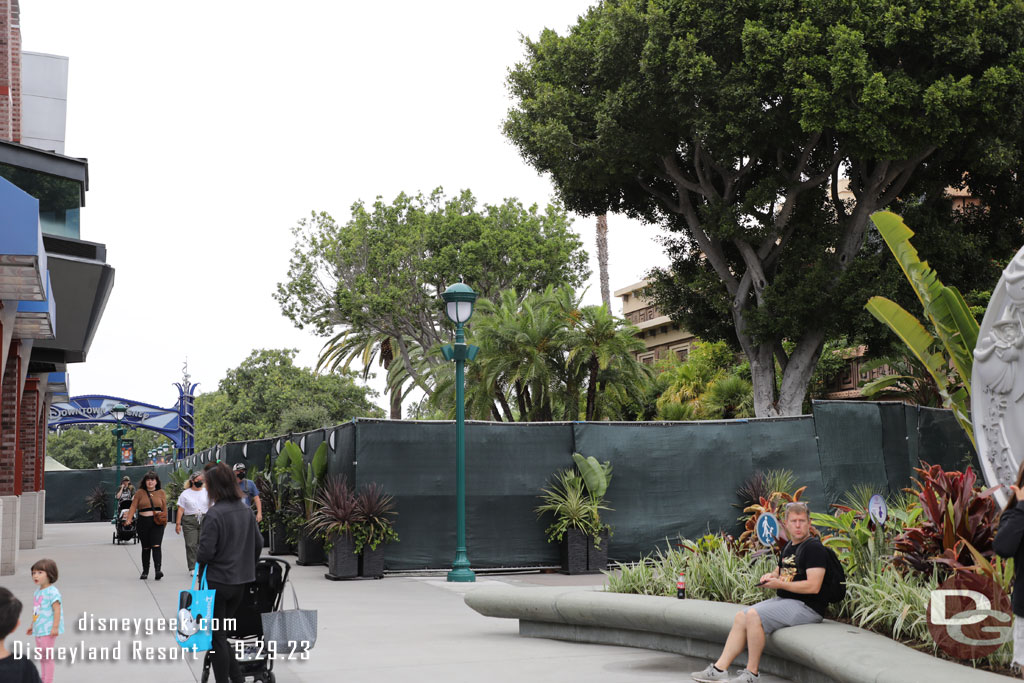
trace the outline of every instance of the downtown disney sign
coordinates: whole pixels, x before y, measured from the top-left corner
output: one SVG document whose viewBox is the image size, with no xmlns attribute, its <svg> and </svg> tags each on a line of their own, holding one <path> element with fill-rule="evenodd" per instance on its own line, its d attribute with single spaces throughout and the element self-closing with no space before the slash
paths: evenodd
<svg viewBox="0 0 1024 683">
<path fill-rule="evenodd" d="M 186 381 L 174 384 L 180 392 L 176 407 L 167 408 L 116 397 L 97 395 L 76 396 L 64 401 L 51 404 L 48 415 L 48 429 L 53 430 L 66 426 L 86 424 L 118 424 L 118 420 L 112 415 L 112 409 L 119 404 L 126 406 L 127 410 L 120 424 L 129 429 L 148 429 L 169 438 L 177 450 L 176 458 L 181 458 L 191 455 L 194 450 L 194 390 L 197 385 Z"/>
</svg>

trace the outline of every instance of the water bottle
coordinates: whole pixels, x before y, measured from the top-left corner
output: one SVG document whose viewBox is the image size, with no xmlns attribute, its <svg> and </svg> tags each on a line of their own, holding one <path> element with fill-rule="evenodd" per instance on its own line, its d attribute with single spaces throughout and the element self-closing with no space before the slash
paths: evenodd
<svg viewBox="0 0 1024 683">
<path fill-rule="evenodd" d="M 685 599 L 685 581 L 684 572 L 680 570 L 677 583 L 677 599 Z"/>
</svg>

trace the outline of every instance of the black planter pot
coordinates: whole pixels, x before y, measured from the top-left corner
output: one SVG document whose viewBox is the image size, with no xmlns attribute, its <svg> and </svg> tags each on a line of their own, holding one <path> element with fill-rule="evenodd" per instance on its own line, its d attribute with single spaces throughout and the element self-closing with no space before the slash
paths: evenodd
<svg viewBox="0 0 1024 683">
<path fill-rule="evenodd" d="M 331 536 L 332 546 L 327 555 L 328 572 L 324 576 L 331 580 L 340 580 L 356 578 L 359 574 L 359 557 L 355 552 L 355 543 L 351 533 Z"/>
<path fill-rule="evenodd" d="M 291 553 L 290 547 L 287 538 L 286 528 L 284 524 L 279 523 L 272 525 L 270 532 L 269 555 L 283 555 Z"/>
<path fill-rule="evenodd" d="M 606 569 L 608 564 L 608 554 L 609 534 L 609 530 L 604 530 L 596 537 L 592 536 L 588 539 L 587 546 L 587 562 L 588 570 L 595 573 Z"/>
<path fill-rule="evenodd" d="M 270 547 L 270 534 L 269 529 L 261 531 L 263 542 L 263 547 L 268 548 Z"/>
<path fill-rule="evenodd" d="M 327 564 L 327 560 L 323 546 L 323 542 L 319 539 L 314 537 L 306 532 L 302 532 L 299 538 L 298 545 L 298 558 L 296 562 L 299 566 L 322 565 Z"/>
<path fill-rule="evenodd" d="M 561 572 L 569 574 L 583 574 L 588 572 L 587 556 L 588 552 L 587 548 L 588 538 L 583 532 L 577 529 L 571 529 L 566 531 L 561 542 Z"/>
<path fill-rule="evenodd" d="M 376 550 L 371 550 L 368 546 L 364 548 L 359 560 L 359 576 L 367 578 L 382 578 L 384 570 L 384 547 L 381 543 Z"/>
</svg>

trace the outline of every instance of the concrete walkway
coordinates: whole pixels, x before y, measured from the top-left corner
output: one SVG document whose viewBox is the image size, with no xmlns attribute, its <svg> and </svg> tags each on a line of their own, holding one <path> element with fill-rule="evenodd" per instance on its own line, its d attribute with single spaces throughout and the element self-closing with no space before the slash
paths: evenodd
<svg viewBox="0 0 1024 683">
<path fill-rule="evenodd" d="M 294 567 L 294 557 L 284 557 L 293 564 L 292 576 L 302 608 L 319 610 L 319 638 L 307 661 L 278 661 L 274 668 L 280 683 L 466 681 L 493 683 L 532 681 L 656 682 L 689 680 L 688 672 L 705 667 L 706 662 L 682 656 L 624 647 L 568 643 L 519 636 L 516 620 L 486 618 L 463 604 L 464 592 L 487 584 L 534 585 L 602 585 L 603 576 L 574 577 L 534 573 L 479 577 L 477 584 L 448 584 L 441 573 L 435 576 L 390 576 L 378 581 L 331 582 L 323 578 L 324 567 Z M 57 584 L 65 600 L 65 634 L 56 639 L 59 647 L 110 647 L 122 643 L 119 661 L 65 661 L 57 665 L 55 680 L 60 683 L 109 683 L 114 679 L 164 683 L 192 683 L 200 680 L 202 661 L 159 661 L 159 657 L 181 656 L 171 632 L 112 633 L 78 628 L 83 614 L 103 618 L 173 619 L 179 590 L 188 585 L 183 542 L 170 528 L 165 535 L 165 579 L 141 581 L 139 545 L 111 545 L 112 526 L 104 523 L 48 525 L 36 550 L 20 550 L 17 575 L 0 577 L 0 584 L 12 590 L 25 606 L 20 634 L 30 622 L 33 590 L 29 568 L 37 559 L 48 557 L 56 561 L 61 575 Z M 21 634 L 6 641 L 9 649 L 17 639 L 30 645 L 31 639 Z M 762 683 L 778 683 L 785 679 L 763 675 Z M 291 608 L 290 590 L 286 590 L 285 608 Z"/>
</svg>

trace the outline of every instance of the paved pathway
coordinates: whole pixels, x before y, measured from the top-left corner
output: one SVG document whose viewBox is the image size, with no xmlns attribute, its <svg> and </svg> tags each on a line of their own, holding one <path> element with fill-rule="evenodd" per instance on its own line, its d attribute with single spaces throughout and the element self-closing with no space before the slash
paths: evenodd
<svg viewBox="0 0 1024 683">
<path fill-rule="evenodd" d="M 499 683 L 529 681 L 648 682 L 689 680 L 688 672 L 703 667 L 706 662 L 671 654 L 628 648 L 582 644 L 518 637 L 518 622 L 483 617 L 463 604 L 462 592 L 493 581 L 537 585 L 601 584 L 604 577 L 530 573 L 479 577 L 477 584 L 448 584 L 442 576 L 392 576 L 376 581 L 331 582 L 323 578 L 324 567 L 293 567 L 292 576 L 302 607 L 319 610 L 319 638 L 307 661 L 279 661 L 274 668 L 280 683 L 465 681 Z M 122 644 L 119 661 L 79 661 L 58 664 L 55 679 L 58 683 L 110 683 L 112 679 L 169 683 L 193 683 L 200 680 L 201 661 L 159 660 L 181 654 L 170 632 L 113 633 L 78 627 L 83 614 L 104 618 L 170 619 L 174 616 L 178 591 L 188 585 L 183 543 L 171 527 L 165 537 L 165 579 L 141 581 L 139 545 L 111 545 L 112 526 L 102 523 L 48 525 L 36 550 L 20 550 L 17 575 L 0 577 L 0 584 L 12 590 L 24 603 L 22 633 L 30 618 L 33 589 L 29 568 L 40 557 L 54 558 L 60 570 L 59 586 L 66 602 L 66 633 L 57 639 L 57 646 L 111 647 Z M 764 675 L 762 683 L 778 683 L 784 679 Z M 290 590 L 286 590 L 286 608 L 291 606 Z M 18 635 L 28 645 L 30 638 Z"/>
</svg>

